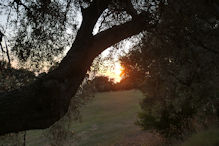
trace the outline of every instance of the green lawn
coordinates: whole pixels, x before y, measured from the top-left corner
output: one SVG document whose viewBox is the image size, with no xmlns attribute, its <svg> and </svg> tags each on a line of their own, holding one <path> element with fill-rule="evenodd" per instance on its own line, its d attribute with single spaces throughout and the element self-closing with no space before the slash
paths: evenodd
<svg viewBox="0 0 219 146">
<path fill-rule="evenodd" d="M 162 145 L 160 137 L 152 134 L 148 132 L 142 131 L 139 127 L 134 124 L 137 118 L 137 114 L 140 110 L 139 102 L 144 98 L 141 92 L 137 90 L 130 90 L 128 91 L 106 92 L 96 94 L 94 99 L 89 102 L 86 106 L 82 107 L 81 112 L 82 122 L 74 121 L 70 124 L 69 132 L 74 133 L 74 135 L 70 137 L 58 146 L 121 146 L 132 146 L 136 145 L 143 146 L 147 146 Z M 188 146 L 219 146 L 219 128 L 213 128 L 206 131 L 200 132 L 193 135 L 184 142 L 177 145 Z M 51 146 L 51 143 L 44 133 L 47 130 L 32 130 L 27 132 L 26 141 L 26 146 Z M 23 145 L 23 135 L 22 134 L 12 137 L 0 137 L 0 146 L 18 146 Z"/>
<path fill-rule="evenodd" d="M 82 107 L 81 111 L 82 121 L 80 122 L 76 121 L 72 121 L 68 130 L 70 133 L 74 133 L 73 136 L 68 137 L 63 143 L 57 146 L 110 146 L 114 145 L 119 146 L 131 146 L 135 145 L 144 146 L 142 145 L 148 146 L 153 145 L 159 141 L 156 136 L 148 132 L 143 132 L 139 127 L 134 124 L 137 119 L 137 114 L 140 110 L 139 102 L 144 98 L 141 92 L 137 90 L 130 90 L 128 91 L 106 92 L 96 94 L 94 99 L 89 102 L 86 106 Z M 26 146 L 51 146 L 51 142 L 49 140 L 45 135 L 45 130 L 33 130 L 27 131 L 26 142 Z M 0 146 L 12 146 L 16 145 L 16 140 L 20 139 L 18 146 L 22 145 L 23 139 L 21 134 L 17 137 L 6 140 L 8 144 L 4 143 L 5 140 L 1 141 L 2 140 L 0 137 Z"/>
<path fill-rule="evenodd" d="M 76 134 L 75 135 L 76 139 L 77 137 L 76 143 L 80 145 L 110 145 L 117 142 L 121 139 L 129 135 L 138 131 L 140 128 L 133 123 L 136 121 L 136 113 L 140 110 L 139 103 L 143 96 L 140 91 L 134 90 L 130 91 L 109 92 L 105 93 L 98 93 L 92 102 L 82 109 L 81 113 L 82 115 L 82 123 L 76 122 L 72 123 L 72 128 Z"/>
<path fill-rule="evenodd" d="M 162 145 L 160 137 L 152 134 L 146 131 L 142 131 L 139 127 L 134 124 L 137 118 L 137 114 L 140 110 L 139 102 L 144 98 L 141 92 L 136 90 L 131 90 L 127 91 L 105 92 L 96 94 L 94 99 L 89 102 L 86 106 L 82 107 L 81 112 L 82 122 L 74 121 L 73 120 L 68 131 L 75 134 L 71 136 L 59 146 L 124 146 L 132 146 L 136 145 L 143 146 L 147 146 Z M 182 146 L 219 146 L 219 128 L 215 128 L 195 134 L 183 142 Z M 44 132 L 47 130 L 32 130 L 27 132 L 26 141 L 26 146 L 51 146 L 49 139 L 45 136 Z M 23 145 L 22 141 L 23 137 L 20 135 L 12 138 L 10 137 L 5 139 L 0 137 L 0 146 L 15 146 L 17 143 L 17 146 Z"/>
<path fill-rule="evenodd" d="M 141 131 L 139 127 L 134 124 L 137 117 L 137 113 L 140 109 L 139 103 L 143 96 L 141 92 L 136 90 L 131 90 L 127 91 L 105 92 L 96 94 L 94 99 L 90 101 L 87 105 L 84 106 L 81 110 L 82 122 L 73 121 L 70 127 L 69 131 L 72 131 L 74 134 L 74 136 L 66 141 L 65 146 L 72 146 L 76 145 L 83 146 L 94 146 L 99 145 L 103 146 L 110 145 L 115 145 L 113 144 L 118 143 L 123 139 L 125 139 L 137 134 Z M 32 131 L 27 131 L 27 146 L 46 146 L 50 145 L 48 139 L 42 134 L 42 130 L 36 130 Z"/>
</svg>

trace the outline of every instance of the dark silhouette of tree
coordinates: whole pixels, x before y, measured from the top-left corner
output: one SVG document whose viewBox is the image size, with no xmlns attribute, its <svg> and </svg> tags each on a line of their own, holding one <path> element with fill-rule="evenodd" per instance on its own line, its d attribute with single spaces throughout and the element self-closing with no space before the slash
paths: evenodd
<svg viewBox="0 0 219 146">
<path fill-rule="evenodd" d="M 49 59 L 53 57 L 49 54 L 60 54 L 66 44 L 61 40 L 65 34 L 64 31 L 66 25 L 67 15 L 70 10 L 70 5 L 74 4 L 77 10 L 81 10 L 82 18 L 83 19 L 74 41 L 66 56 L 63 58 L 58 67 L 44 76 L 37 79 L 31 84 L 9 92 L 0 93 L 0 134 L 5 134 L 11 132 L 16 132 L 26 130 L 47 128 L 62 117 L 64 116 L 68 109 L 70 101 L 75 94 L 92 63 L 95 57 L 99 55 L 105 49 L 127 38 L 137 34 L 145 30 L 150 31 L 156 26 L 156 20 L 158 16 L 149 9 L 145 10 L 138 9 L 133 16 L 133 8 L 132 11 L 132 17 L 122 23 L 113 23 L 117 24 L 94 35 L 93 32 L 94 27 L 98 20 L 105 11 L 111 11 L 115 14 L 111 18 L 118 15 L 118 20 L 120 19 L 124 20 L 119 13 L 125 11 L 129 12 L 130 3 L 128 7 L 120 5 L 120 1 L 113 1 L 93 0 L 92 2 L 85 0 L 72 1 L 68 0 L 66 5 L 61 5 L 61 1 L 52 1 L 48 0 L 44 1 L 40 0 L 35 1 L 23 0 L 14 0 L 7 3 L 9 5 L 1 4 L 0 6 L 16 9 L 18 25 L 14 45 L 12 49 L 21 60 L 26 61 L 29 57 L 39 63 L 47 53 Z M 60 44 L 55 41 L 58 39 L 60 40 Z"/>
<path fill-rule="evenodd" d="M 114 85 L 113 81 L 108 78 L 109 77 L 103 76 L 98 76 L 96 77 L 91 81 L 93 86 L 95 87 L 96 91 L 101 92 L 112 91 L 113 89 L 113 85 Z"/>
<path fill-rule="evenodd" d="M 132 82 L 136 81 L 140 90 L 143 91 L 146 97 L 141 104 L 142 111 L 139 115 L 138 124 L 145 129 L 155 129 L 167 137 L 173 137 L 175 138 L 184 136 L 184 134 L 195 130 L 195 125 L 204 126 L 208 126 L 208 121 L 211 122 L 218 118 L 218 100 L 219 94 L 218 90 L 219 80 L 219 66 L 217 62 L 219 61 L 218 39 L 219 31 L 218 22 L 219 14 L 215 8 L 219 8 L 218 1 L 179 1 L 169 0 L 165 10 L 163 10 L 159 25 L 153 33 L 146 33 L 139 44 L 126 56 L 122 57 L 121 60 L 126 75 Z"/>
</svg>

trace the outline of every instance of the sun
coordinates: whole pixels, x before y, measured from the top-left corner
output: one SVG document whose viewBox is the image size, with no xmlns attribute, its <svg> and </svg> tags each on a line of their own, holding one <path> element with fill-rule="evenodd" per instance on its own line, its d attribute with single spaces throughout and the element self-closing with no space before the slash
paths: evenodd
<svg viewBox="0 0 219 146">
<path fill-rule="evenodd" d="M 115 68 L 114 72 L 116 76 L 120 76 L 122 72 L 122 65 L 121 67 L 120 63 L 116 63 L 115 66 L 114 70 Z"/>
<path fill-rule="evenodd" d="M 110 74 L 108 75 L 109 77 L 114 79 L 115 82 L 120 82 L 123 76 L 124 69 L 121 65 L 120 62 L 116 62 L 114 65 L 113 69 L 112 69 Z"/>
<path fill-rule="evenodd" d="M 116 83 L 120 82 L 123 77 L 124 73 L 124 69 L 120 63 L 119 61 L 109 61 L 111 62 L 105 61 L 107 62 L 103 62 L 103 66 L 101 66 L 99 71 L 99 75 L 107 76 L 108 77 L 114 81 Z"/>
</svg>

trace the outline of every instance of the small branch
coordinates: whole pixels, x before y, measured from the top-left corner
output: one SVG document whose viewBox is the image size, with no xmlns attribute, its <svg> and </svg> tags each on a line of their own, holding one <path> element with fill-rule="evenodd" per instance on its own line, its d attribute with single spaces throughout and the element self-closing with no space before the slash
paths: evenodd
<svg viewBox="0 0 219 146">
<path fill-rule="evenodd" d="M 101 28 L 102 28 L 103 24 L 105 21 L 107 17 L 111 15 L 112 14 L 108 11 L 107 13 L 106 11 L 106 15 L 103 15 L 103 18 L 102 22 L 101 22 L 99 27 L 98 29 L 99 33 Z"/>
<path fill-rule="evenodd" d="M 125 10 L 128 14 L 132 16 L 132 18 L 134 18 L 138 16 L 138 14 L 136 10 L 135 10 L 131 1 L 132 0 L 125 0 L 125 5 L 126 3 Z"/>
<path fill-rule="evenodd" d="M 69 11 L 70 6 L 72 2 L 72 0 L 67 0 L 67 3 L 64 17 L 63 22 L 64 25 L 64 21 L 65 22 L 67 18 L 67 14 Z"/>
<path fill-rule="evenodd" d="M 30 11 L 30 10 L 25 4 L 20 1 L 22 0 L 13 0 L 15 1 L 11 4 L 16 3 L 18 7 L 19 5 L 23 6 L 26 10 Z"/>
<path fill-rule="evenodd" d="M 8 47 L 5 39 L 4 38 L 5 43 L 6 51 L 7 56 L 9 65 L 11 64 L 11 60 L 10 59 Z"/>
</svg>

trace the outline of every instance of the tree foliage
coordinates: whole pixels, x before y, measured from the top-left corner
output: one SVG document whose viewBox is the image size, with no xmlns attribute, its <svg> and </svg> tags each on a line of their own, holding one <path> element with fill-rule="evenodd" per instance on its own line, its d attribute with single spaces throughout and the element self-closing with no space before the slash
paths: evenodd
<svg viewBox="0 0 219 146">
<path fill-rule="evenodd" d="M 93 87 L 95 88 L 97 92 L 101 92 L 112 91 L 113 89 L 113 85 L 114 85 L 113 81 L 108 78 L 109 77 L 103 76 L 98 76 L 94 78 L 91 82 L 91 86 L 95 86 Z"/>
<path fill-rule="evenodd" d="M 1 61 L 0 62 L 0 83 L 1 81 L 0 88 L 0 92 L 7 92 L 15 89 L 20 88 L 23 86 L 27 85 L 33 82 L 36 78 L 36 76 L 31 72 L 24 69 L 15 69 L 10 66 L 7 62 Z"/>
<path fill-rule="evenodd" d="M 24 63 L 28 61 L 28 63 L 35 66 L 35 68 L 40 68 L 41 63 L 50 62 L 48 63 L 53 63 L 56 58 L 53 58 L 63 53 L 64 49 L 71 44 L 74 37 L 74 35 L 67 32 L 67 28 L 74 32 L 76 29 L 77 22 L 75 21 L 76 15 L 72 10 L 73 5 L 73 1 L 55 1 L 45 0 L 47 1 L 39 0 L 35 1 L 21 0 L 15 0 L 13 1 L 3 1 L 0 6 L 4 10 L 7 15 L 7 25 L 12 27 L 9 29 L 15 30 L 11 37 L 8 37 L 10 40 L 11 51 L 18 57 L 20 61 Z M 77 8 L 75 6 L 73 10 Z"/>
<path fill-rule="evenodd" d="M 121 59 L 122 63 L 125 68 L 125 73 L 131 78 L 132 82 L 137 81 L 139 86 L 139 89 L 145 93 L 145 98 L 141 103 L 142 112 L 140 113 L 137 123 L 145 129 L 156 129 L 167 137 L 181 137 L 189 131 L 193 131 L 197 125 L 202 126 L 210 125 L 207 123 L 218 117 L 218 102 L 219 94 L 218 90 L 219 80 L 219 67 L 217 62 L 219 61 L 218 38 L 219 33 L 217 8 L 219 8 L 218 2 L 214 1 L 210 2 L 205 0 L 201 1 L 175 1 L 169 0 L 163 10 L 159 25 L 157 27 L 154 32 L 146 32 L 140 44 L 126 56 Z"/>
</svg>

